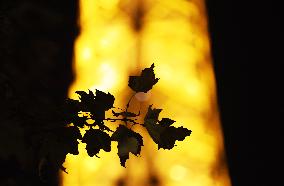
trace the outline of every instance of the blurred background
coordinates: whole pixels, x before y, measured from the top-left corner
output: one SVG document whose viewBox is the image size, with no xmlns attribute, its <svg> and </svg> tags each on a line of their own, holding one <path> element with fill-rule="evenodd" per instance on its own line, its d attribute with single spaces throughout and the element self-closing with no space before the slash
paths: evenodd
<svg viewBox="0 0 284 186">
<path fill-rule="evenodd" d="M 75 43 L 74 69 L 76 77 L 69 90 L 69 94 L 72 98 L 76 98 L 75 90 L 93 90 L 97 89 L 111 92 L 116 98 L 116 105 L 120 108 L 124 108 L 132 92 L 127 86 L 129 75 L 138 75 L 142 69 L 155 63 L 155 70 L 157 77 L 162 78 L 149 94 L 137 95 L 132 103 L 132 110 L 137 113 L 141 106 L 142 116 L 147 110 L 147 104 L 154 104 L 154 107 L 163 108 L 162 116 L 176 119 L 176 126 L 182 125 L 194 131 L 191 138 L 179 143 L 172 151 L 158 150 L 143 128 L 136 125 L 132 128 L 144 134 L 145 145 L 139 158 L 131 156 L 126 169 L 120 166 L 115 142 L 111 153 L 100 153 L 101 158 L 92 158 L 88 156 L 83 145 L 80 146 L 80 156 L 68 155 L 65 165 L 69 171 L 68 175 L 62 174 L 62 186 L 89 186 L 93 185 L 102 186 L 122 185 L 137 186 L 155 186 L 162 185 L 169 186 L 190 185 L 194 186 L 215 185 L 230 186 L 224 150 L 223 137 L 219 117 L 211 55 L 207 21 L 207 13 L 204 1 L 166 0 L 111 0 L 107 1 L 83 0 L 79 2 L 79 15 L 80 34 Z"/>
<path fill-rule="evenodd" d="M 160 0 L 137 0 L 133 1 L 121 0 L 98 1 L 93 0 L 71 1 L 1 0 L 0 9 L 0 79 L 1 87 L 12 96 L 19 95 L 30 104 L 30 110 L 43 107 L 46 103 L 60 105 L 67 96 L 74 98 L 74 90 L 98 89 L 112 93 L 116 98 L 116 105 L 121 106 L 131 93 L 127 86 L 128 76 L 137 74 L 142 69 L 155 62 L 155 72 L 161 79 L 149 94 L 136 97 L 133 111 L 138 110 L 138 105 L 144 106 L 153 103 L 155 107 L 163 108 L 162 117 L 170 117 L 176 120 L 176 126 L 184 126 L 194 131 L 191 136 L 187 138 L 171 151 L 158 150 L 156 146 L 139 126 L 135 130 L 142 132 L 147 144 L 142 149 L 141 157 L 130 156 L 126 169 L 121 167 L 115 150 L 111 153 L 101 153 L 101 159 L 87 157 L 81 145 L 79 157 L 68 156 L 65 164 L 70 174 L 59 174 L 54 170 L 50 170 L 53 176 L 48 183 L 41 183 L 38 179 L 37 168 L 33 160 L 36 156 L 36 149 L 26 144 L 24 139 L 29 135 L 28 131 L 22 130 L 18 123 L 26 121 L 20 115 L 15 119 L 1 120 L 1 149 L 0 163 L 5 172 L 0 178 L 1 185 L 112 185 L 190 185 L 197 186 L 260 185 L 256 171 L 259 167 L 258 158 L 252 156 L 256 151 L 254 137 L 258 136 L 249 132 L 252 127 L 248 125 L 247 86 L 247 63 L 250 56 L 249 52 L 250 30 L 246 29 L 250 22 L 247 18 L 250 9 L 237 2 L 224 1 L 180 0 L 176 1 Z M 1 116 L 11 103 L 1 104 Z"/>
</svg>

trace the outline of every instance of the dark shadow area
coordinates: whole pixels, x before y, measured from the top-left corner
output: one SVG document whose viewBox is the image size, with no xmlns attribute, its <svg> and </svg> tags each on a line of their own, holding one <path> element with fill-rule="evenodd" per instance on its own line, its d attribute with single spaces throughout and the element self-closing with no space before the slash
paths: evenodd
<svg viewBox="0 0 284 186">
<path fill-rule="evenodd" d="M 233 185 L 237 186 L 244 185 L 250 185 L 248 183 L 253 173 L 253 165 L 251 165 L 248 155 L 251 150 L 249 142 L 248 118 L 247 95 L 248 87 L 247 77 L 248 69 L 246 68 L 247 58 L 247 48 L 242 44 L 247 42 L 245 37 L 246 32 L 243 33 L 242 27 L 245 23 L 236 11 L 239 10 L 234 4 L 227 1 L 207 1 L 209 20 L 209 28 L 211 36 L 211 41 L 214 64 L 215 75 L 217 82 L 217 91 L 225 141 L 225 145 L 230 172 Z"/>
<path fill-rule="evenodd" d="M 281 159 L 280 150 L 276 147 L 276 143 L 282 143 L 275 129 L 278 122 L 283 123 L 283 119 L 276 121 L 278 117 L 276 111 L 270 118 L 269 114 L 275 107 L 270 104 L 267 106 L 267 102 L 279 105 L 283 105 L 283 95 L 271 85 L 277 80 L 281 80 L 282 68 L 277 69 L 275 63 L 283 61 L 282 52 L 283 47 L 278 46 L 283 37 L 283 32 L 281 28 L 281 17 L 282 8 L 274 2 L 266 1 L 234 1 L 222 0 L 214 1 L 208 0 L 207 5 L 209 20 L 209 27 L 211 38 L 211 43 L 214 62 L 214 67 L 217 83 L 218 99 L 222 123 L 225 139 L 225 145 L 229 168 L 233 186 L 258 186 L 279 185 L 281 177 L 279 171 Z"/>
<path fill-rule="evenodd" d="M 73 78 L 71 65 L 72 60 L 74 39 L 78 33 L 78 28 L 76 24 L 77 16 L 77 0 L 0 0 L 0 94 L 1 98 L 0 103 L 0 165 L 3 173 L 0 177 L 0 186 L 29 186 L 34 185 L 39 186 L 43 185 L 50 186 L 58 184 L 58 175 L 57 170 L 47 166 L 44 172 L 40 172 L 48 179 L 44 182 L 39 181 L 39 170 L 45 167 L 38 166 L 45 160 L 38 159 L 38 146 L 32 143 L 37 135 L 38 129 L 42 128 L 44 121 L 36 121 L 32 119 L 34 114 L 43 113 L 48 112 L 48 108 L 55 107 L 63 102 L 67 95 L 67 90 Z"/>
<path fill-rule="evenodd" d="M 79 31 L 76 24 L 77 10 L 77 0 L 0 0 L 0 130 L 0 166 L 3 172 L 0 176 L 0 186 L 7 186 L 51 186 L 59 184 L 57 170 L 49 167 L 41 167 L 38 158 L 38 147 L 32 143 L 35 129 L 41 128 L 44 122 L 31 120 L 31 113 L 48 112 L 47 108 L 59 106 L 67 95 L 67 90 L 73 78 L 71 66 L 74 40 Z M 279 152 L 283 145 L 274 148 L 267 140 L 270 136 L 278 136 L 277 141 L 281 143 L 283 134 L 276 134 L 276 129 L 266 129 L 269 125 L 274 127 L 275 117 L 270 120 L 258 113 L 258 117 L 262 122 L 250 119 L 256 110 L 263 108 L 263 102 L 267 102 L 266 96 L 254 103 L 249 90 L 261 81 L 262 87 L 273 91 L 273 102 L 281 106 L 282 117 L 284 110 L 282 98 L 283 92 L 270 88 L 272 83 L 249 78 L 256 71 L 261 77 L 268 75 L 259 72 L 258 67 L 263 66 L 267 67 L 283 61 L 282 53 L 283 47 L 279 47 L 277 43 L 281 44 L 280 37 L 284 33 L 280 28 L 283 24 L 281 18 L 281 6 L 267 2 L 263 2 L 219 0 L 207 0 L 207 6 L 208 10 L 215 72 L 217 83 L 218 98 L 225 139 L 226 152 L 233 186 L 259 186 L 282 185 L 276 183 L 282 176 L 276 167 L 280 168 L 281 157 Z M 275 79 L 282 79 L 282 67 L 277 70 L 275 66 L 272 73 L 276 74 Z M 46 182 L 40 182 L 39 177 L 39 169 L 46 169 L 41 173 L 47 177 Z M 151 184 L 155 186 L 159 183 L 154 176 Z M 270 163 L 275 167 L 268 169 Z M 257 98 L 259 92 L 252 95 Z M 124 185 L 122 181 L 117 185 Z M 249 67 L 253 65 L 253 70 Z M 261 124 L 266 121 L 266 125 Z"/>
</svg>

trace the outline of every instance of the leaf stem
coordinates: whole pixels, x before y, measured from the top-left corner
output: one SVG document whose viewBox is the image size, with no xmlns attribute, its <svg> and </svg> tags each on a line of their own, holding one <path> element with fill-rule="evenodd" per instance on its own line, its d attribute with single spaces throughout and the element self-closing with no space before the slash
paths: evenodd
<svg viewBox="0 0 284 186">
<path fill-rule="evenodd" d="M 130 103 L 135 95 L 136 95 L 136 91 L 130 98 L 128 101 L 128 103 L 127 103 L 125 112 L 127 112 L 130 105 Z"/>
<path fill-rule="evenodd" d="M 128 101 L 128 103 L 126 105 L 125 113 L 129 112 L 128 111 L 128 109 L 130 105 L 130 103 L 135 95 L 136 95 L 136 91 L 130 98 Z M 126 127 L 128 126 L 127 121 L 128 120 L 126 115 L 124 118 L 123 117 Z"/>
</svg>

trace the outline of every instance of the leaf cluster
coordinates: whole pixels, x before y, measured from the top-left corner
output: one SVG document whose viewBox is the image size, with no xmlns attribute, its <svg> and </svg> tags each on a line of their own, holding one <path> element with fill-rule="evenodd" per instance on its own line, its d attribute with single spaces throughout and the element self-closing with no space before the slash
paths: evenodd
<svg viewBox="0 0 284 186">
<path fill-rule="evenodd" d="M 138 133 L 132 130 L 132 126 L 138 124 L 145 128 L 154 142 L 158 145 L 158 149 L 172 149 L 175 145 L 176 140 L 181 141 L 191 134 L 191 130 L 181 127 L 177 128 L 171 125 L 176 121 L 169 118 L 163 118 L 159 121 L 159 115 L 162 109 L 152 108 L 152 104 L 148 107 L 148 111 L 144 117 L 144 123 L 138 123 L 136 118 L 140 116 L 140 110 L 138 114 L 128 111 L 132 96 L 124 109 L 120 112 L 114 112 L 114 105 L 115 97 L 109 93 L 98 90 L 94 92 L 90 90 L 88 92 L 82 91 L 75 91 L 79 98 L 78 100 L 68 98 L 60 111 L 61 118 L 60 122 L 64 123 L 64 126 L 57 130 L 47 133 L 46 137 L 41 146 L 41 152 L 42 157 L 47 158 L 52 162 L 54 166 L 60 168 L 65 171 L 65 168 L 62 166 L 68 153 L 78 155 L 78 142 L 86 143 L 86 149 L 89 156 L 94 156 L 98 157 L 100 150 L 107 152 L 111 152 L 111 141 L 117 142 L 118 154 L 121 165 L 125 167 L 126 162 L 129 157 L 129 152 L 137 156 L 140 154 L 143 144 L 143 137 Z M 129 76 L 128 86 L 134 91 L 133 95 L 139 92 L 147 93 L 158 82 L 159 78 L 156 78 L 154 71 L 154 63 L 148 68 L 143 69 L 140 76 Z M 112 131 L 106 124 L 109 122 L 118 123 L 116 130 Z M 106 118 L 106 112 L 111 111 L 113 118 Z M 87 130 L 83 137 L 81 134 L 79 128 Z"/>
</svg>

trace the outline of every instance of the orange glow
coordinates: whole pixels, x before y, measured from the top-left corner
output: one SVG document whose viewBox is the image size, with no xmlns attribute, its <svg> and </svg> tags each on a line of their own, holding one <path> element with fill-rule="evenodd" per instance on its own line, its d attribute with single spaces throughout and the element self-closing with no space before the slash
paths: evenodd
<svg viewBox="0 0 284 186">
<path fill-rule="evenodd" d="M 136 73 L 155 62 L 155 73 L 160 79 L 151 92 L 146 95 L 142 94 L 136 95 L 136 103 L 140 101 L 144 106 L 151 103 L 156 108 L 164 108 L 160 117 L 170 117 L 177 121 L 175 126 L 184 126 L 192 130 L 192 135 L 181 142 L 176 142 L 177 146 L 171 150 L 157 150 L 157 145 L 152 142 L 148 135 L 144 133 L 145 146 L 142 147 L 141 157 L 130 156 L 125 168 L 120 166 L 117 154 L 116 143 L 112 143 L 112 153 L 100 152 L 100 158 L 89 157 L 86 152 L 82 143 L 79 148 L 81 154 L 77 156 L 68 155 L 64 165 L 69 174 L 63 174 L 63 186 L 115 186 L 119 179 L 124 179 L 127 186 L 150 186 L 149 177 L 154 174 L 160 182 L 160 186 L 231 186 L 224 157 L 223 140 L 216 101 L 214 77 L 210 52 L 210 45 L 207 30 L 207 20 L 203 0 L 80 0 L 80 18 L 81 34 L 76 41 L 75 50 L 75 60 L 74 67 L 76 75 L 76 80 L 70 88 L 69 97 L 76 98 L 74 92 L 78 90 L 97 89 L 112 93 L 116 98 L 115 105 L 123 108 L 126 102 L 126 98 L 131 91 L 127 86 L 128 82 L 128 76 Z M 137 127 L 133 129 L 141 132 L 141 128 Z"/>
</svg>

